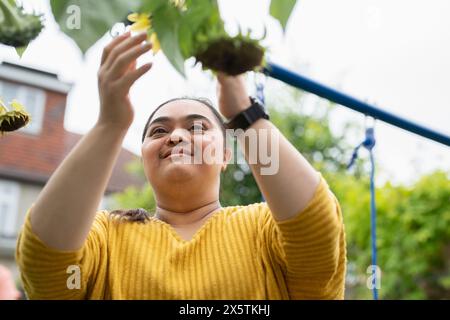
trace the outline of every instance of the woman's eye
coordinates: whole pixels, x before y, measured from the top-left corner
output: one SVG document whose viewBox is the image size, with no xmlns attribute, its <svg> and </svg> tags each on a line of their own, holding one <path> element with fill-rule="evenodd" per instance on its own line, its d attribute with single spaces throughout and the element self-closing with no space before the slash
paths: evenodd
<svg viewBox="0 0 450 320">
<path fill-rule="evenodd" d="M 194 124 L 191 126 L 191 130 L 198 131 L 204 132 L 202 131 L 206 130 L 205 126 L 202 124 Z"/>
<path fill-rule="evenodd" d="M 156 134 L 162 134 L 166 133 L 166 130 L 162 128 L 157 128 L 153 130 L 152 131 L 150 135 L 151 136 L 155 135 Z"/>
</svg>

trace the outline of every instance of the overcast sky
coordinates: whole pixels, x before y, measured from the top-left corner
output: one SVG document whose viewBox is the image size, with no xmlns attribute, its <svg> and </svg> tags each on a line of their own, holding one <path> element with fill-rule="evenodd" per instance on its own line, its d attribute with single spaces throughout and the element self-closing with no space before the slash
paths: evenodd
<svg viewBox="0 0 450 320">
<path fill-rule="evenodd" d="M 234 30 L 237 24 L 254 29 L 256 33 L 261 33 L 265 24 L 269 28 L 266 42 L 271 48 L 270 56 L 271 60 L 352 95 L 375 104 L 386 110 L 450 135 L 450 1 L 441 0 L 302 0 L 297 4 L 285 36 L 278 23 L 268 15 L 268 0 L 222 0 L 220 6 L 229 30 Z M 80 52 L 70 39 L 63 35 L 52 20 L 48 18 L 46 30 L 31 45 L 21 61 L 27 65 L 58 73 L 62 80 L 75 83 L 68 101 L 65 123 L 66 129 L 84 135 L 96 121 L 99 109 L 96 76 L 102 49 L 110 40 L 109 35 L 105 37 L 82 58 Z M 148 115 L 158 103 L 172 97 L 186 94 L 199 95 L 215 98 L 215 83 L 211 76 L 197 68 L 192 68 L 192 61 L 187 61 L 188 81 L 181 78 L 167 62 L 162 54 L 154 58 L 155 68 L 132 88 L 131 96 L 136 108 L 136 117 L 123 146 L 140 155 L 140 137 Z M 450 170 L 450 149 L 377 121 L 376 127 L 378 141 L 376 156 L 379 163 L 385 170 L 379 176 L 380 181 L 411 182 L 419 175 L 437 169 Z M 340 106 L 333 113 L 333 128 L 339 132 L 341 123 L 349 119 L 364 124 L 364 117 Z M 20 62 L 12 49 L 0 45 L 0 59 L 12 62 Z M 48 5 L 46 0 L 28 0 L 34 7 L 48 13 Z M 348 137 L 349 141 L 356 143 L 364 137 L 362 131 L 360 136 Z M 312 107 L 318 101 L 312 96 L 308 100 Z M 269 81 L 268 87 L 280 85 L 275 81 Z M 147 57 L 140 60 L 141 64 L 153 58 Z"/>
</svg>

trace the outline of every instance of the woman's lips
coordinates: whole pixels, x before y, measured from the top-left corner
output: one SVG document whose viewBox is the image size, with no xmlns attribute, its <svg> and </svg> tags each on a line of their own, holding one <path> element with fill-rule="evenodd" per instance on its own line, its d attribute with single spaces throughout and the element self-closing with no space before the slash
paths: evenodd
<svg viewBox="0 0 450 320">
<path fill-rule="evenodd" d="M 168 152 L 164 154 L 163 159 L 164 159 L 177 156 L 177 157 L 184 156 L 190 157 L 192 156 L 190 151 L 188 150 L 180 150 L 176 152 L 173 152 L 173 149 Z"/>
<path fill-rule="evenodd" d="M 165 158 L 178 157 L 184 157 L 182 156 L 188 157 L 192 157 L 188 154 L 180 153 L 173 153 L 175 154 L 171 154 Z"/>
</svg>

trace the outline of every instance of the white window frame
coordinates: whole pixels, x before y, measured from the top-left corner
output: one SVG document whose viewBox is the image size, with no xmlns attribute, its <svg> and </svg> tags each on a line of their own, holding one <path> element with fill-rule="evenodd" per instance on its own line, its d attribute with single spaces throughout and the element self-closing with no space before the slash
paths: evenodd
<svg viewBox="0 0 450 320">
<path fill-rule="evenodd" d="M 21 189 L 19 183 L 13 181 L 3 180 L 0 179 L 0 238 L 15 238 L 17 234 L 17 223 L 20 194 Z M 3 211 L 4 207 L 8 208 L 6 212 Z"/>
<path fill-rule="evenodd" d="M 46 95 L 44 90 L 28 86 L 0 80 L 0 97 L 3 90 L 3 86 L 6 82 L 9 85 L 15 86 L 17 90 L 17 96 L 14 98 L 24 105 L 25 109 L 32 113 L 32 117 L 31 121 L 28 125 L 18 131 L 20 132 L 35 135 L 39 135 L 42 130 L 43 121 L 44 117 L 46 100 Z M 33 106 L 27 105 L 27 95 L 31 93 L 33 96 L 34 104 Z M 6 105 L 11 101 L 5 101 Z M 33 113 L 31 110 L 31 108 L 34 108 Z"/>
</svg>

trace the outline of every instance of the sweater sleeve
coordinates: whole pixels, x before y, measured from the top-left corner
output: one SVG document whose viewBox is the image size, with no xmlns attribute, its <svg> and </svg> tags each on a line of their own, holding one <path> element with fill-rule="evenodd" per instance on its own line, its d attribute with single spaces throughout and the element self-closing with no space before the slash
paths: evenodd
<svg viewBox="0 0 450 320">
<path fill-rule="evenodd" d="M 346 253 L 345 234 L 341 209 L 336 198 L 329 188 L 327 183 L 321 175 L 321 181 L 312 199 L 305 209 L 291 219 L 280 221 L 275 220 L 267 204 L 263 204 L 263 212 L 262 233 L 265 243 L 266 249 L 274 262 L 280 266 L 283 272 L 290 298 L 295 299 L 344 299 L 344 293 L 346 262 Z"/>
<path fill-rule="evenodd" d="M 42 242 L 37 235 L 33 232 L 30 217 L 33 206 L 28 211 L 26 216 L 25 223 L 19 235 L 16 250 L 16 261 L 20 269 L 22 282 L 26 293 L 29 299 L 56 299 L 60 300 L 71 299 L 84 299 L 88 298 L 93 285 L 91 277 L 95 275 L 99 272 L 99 266 L 106 253 L 107 233 L 107 215 L 105 211 L 98 212 L 95 219 L 91 230 L 83 247 L 75 251 L 63 251 L 52 249 Z"/>
</svg>

